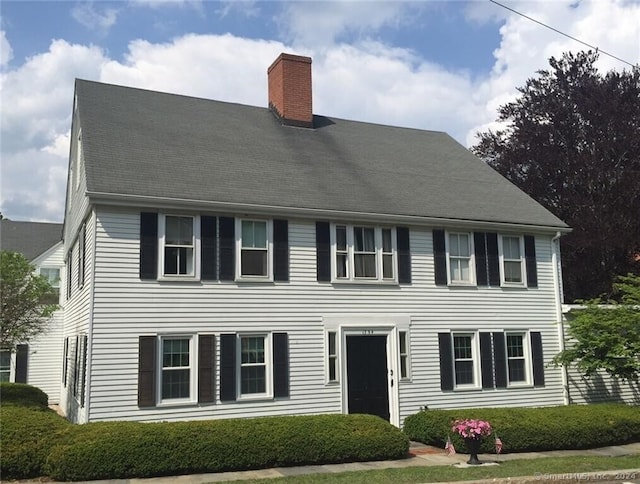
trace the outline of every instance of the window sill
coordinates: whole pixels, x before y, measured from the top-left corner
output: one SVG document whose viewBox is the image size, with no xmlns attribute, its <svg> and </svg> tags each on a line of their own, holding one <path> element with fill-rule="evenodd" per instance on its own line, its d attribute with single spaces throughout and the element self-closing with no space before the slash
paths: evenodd
<svg viewBox="0 0 640 484">
<path fill-rule="evenodd" d="M 195 276 L 161 276 L 156 280 L 159 282 L 200 282 L 200 278 Z"/>
<path fill-rule="evenodd" d="M 398 281 L 394 280 L 390 280 L 356 279 L 351 280 L 349 279 L 335 279 L 330 282 L 335 285 L 378 285 L 395 286 L 399 286 Z"/>
<path fill-rule="evenodd" d="M 504 281 L 501 285 L 502 288 L 513 289 L 527 289 L 527 287 L 525 284 L 521 283 L 504 283 Z"/>
<path fill-rule="evenodd" d="M 157 403 L 156 406 L 158 408 L 182 407 L 187 407 L 196 406 L 198 402 L 194 400 L 182 400 L 178 401 L 165 401 Z"/>
<path fill-rule="evenodd" d="M 509 389 L 520 389 L 520 388 L 524 389 L 528 389 L 533 388 L 533 384 L 528 382 L 524 382 L 522 383 L 508 383 L 506 388 Z"/>
<path fill-rule="evenodd" d="M 239 403 L 244 402 L 272 402 L 274 399 L 273 395 L 263 394 L 252 396 L 248 395 L 240 396 L 235 400 Z"/>
<path fill-rule="evenodd" d="M 241 276 L 235 278 L 233 282 L 242 283 L 272 283 L 274 282 L 272 277 L 264 276 Z"/>
<path fill-rule="evenodd" d="M 453 288 L 477 288 L 477 284 L 472 282 L 451 282 L 447 284 L 448 287 Z"/>
<path fill-rule="evenodd" d="M 472 386 L 474 387 L 469 386 L 471 387 L 455 387 L 453 391 L 456 392 L 465 392 L 478 391 L 482 391 L 482 387 L 478 386 Z"/>
</svg>

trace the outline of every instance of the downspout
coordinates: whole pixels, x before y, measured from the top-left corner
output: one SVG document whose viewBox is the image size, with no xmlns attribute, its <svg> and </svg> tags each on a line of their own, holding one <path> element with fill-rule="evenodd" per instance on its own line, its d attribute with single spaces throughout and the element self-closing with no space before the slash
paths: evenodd
<svg viewBox="0 0 640 484">
<path fill-rule="evenodd" d="M 565 340 L 564 325 L 562 309 L 563 295 L 561 289 L 561 268 L 559 262 L 559 240 L 561 236 L 561 232 L 557 231 L 555 236 L 551 239 L 552 247 L 552 260 L 555 304 L 556 319 L 558 327 L 559 348 L 561 352 L 565 350 Z M 562 367 L 561 377 L 563 390 L 563 405 L 570 405 L 570 398 L 568 382 L 568 373 L 567 366 L 563 364 Z"/>
</svg>

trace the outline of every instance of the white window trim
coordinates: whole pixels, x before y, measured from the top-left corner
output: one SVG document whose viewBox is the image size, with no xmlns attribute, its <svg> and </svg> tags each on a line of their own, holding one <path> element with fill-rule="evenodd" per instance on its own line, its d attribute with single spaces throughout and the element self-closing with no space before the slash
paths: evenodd
<svg viewBox="0 0 640 484">
<path fill-rule="evenodd" d="M 236 339 L 236 390 L 237 401 L 270 400 L 274 399 L 273 382 L 273 359 L 272 340 L 271 333 L 265 332 L 260 332 L 256 333 L 251 332 L 247 333 L 238 333 Z M 241 338 L 261 337 L 264 338 L 265 364 L 265 387 L 266 391 L 264 393 L 242 394 L 242 378 L 241 371 L 242 369 Z"/>
<path fill-rule="evenodd" d="M 235 243 L 236 255 L 235 259 L 236 267 L 236 281 L 269 282 L 273 282 L 273 255 L 274 251 L 273 244 L 273 221 L 269 219 L 245 217 L 243 218 L 236 217 L 235 222 L 235 230 L 236 238 Z M 266 222 L 267 228 L 267 276 L 246 275 L 242 275 L 242 221 L 262 222 Z"/>
<path fill-rule="evenodd" d="M 174 213 L 163 213 L 159 215 L 158 226 L 158 268 L 159 280 L 200 280 L 201 269 L 200 264 L 201 241 L 200 230 L 200 215 L 193 215 Z M 173 217 L 188 217 L 192 219 L 193 223 L 193 245 L 194 249 L 193 260 L 193 274 L 182 275 L 178 274 L 164 275 L 165 255 L 166 216 Z"/>
<path fill-rule="evenodd" d="M 325 352 L 324 352 L 326 361 L 325 364 L 325 384 L 330 385 L 335 385 L 340 383 L 340 376 L 341 372 L 340 367 L 340 350 L 341 352 L 340 343 L 340 330 L 325 330 Z M 335 335 L 335 354 L 329 354 L 329 335 L 331 334 Z M 330 362 L 333 355 L 335 363 L 335 380 L 330 380 Z"/>
<path fill-rule="evenodd" d="M 453 231 L 447 231 L 445 234 L 446 258 L 447 281 L 449 286 L 476 286 L 475 255 L 473 232 Z M 468 235 L 470 256 L 469 257 L 469 281 L 459 280 L 451 280 L 451 266 L 450 243 L 450 235 L 459 235 Z"/>
<path fill-rule="evenodd" d="M 512 234 L 501 234 L 498 238 L 500 275 L 501 281 L 501 286 L 506 287 L 519 287 L 523 288 L 527 287 L 527 280 L 524 247 L 524 238 L 522 235 Z M 503 237 L 519 238 L 520 254 L 521 282 L 507 282 L 505 279 L 505 269 L 504 267 L 505 259 L 503 247 Z M 508 259 L 511 261 L 515 262 L 515 259 Z"/>
<path fill-rule="evenodd" d="M 398 284 L 398 262 L 397 239 L 395 227 L 381 226 L 362 224 L 332 223 L 330 233 L 331 255 L 331 278 L 333 283 L 348 283 L 365 284 L 369 283 L 380 284 Z M 373 228 L 375 233 L 376 277 L 355 277 L 354 227 L 358 227 Z M 341 278 L 337 278 L 337 246 L 336 227 L 341 226 L 346 227 L 347 249 L 347 277 Z M 393 261 L 393 278 L 383 278 L 382 229 L 391 230 L 391 237 Z"/>
<path fill-rule="evenodd" d="M 530 339 L 530 335 L 528 331 L 508 330 L 504 332 L 505 344 L 505 358 L 507 369 L 507 388 L 520 387 L 529 387 L 533 385 L 533 378 L 532 359 Z M 510 378 L 509 369 L 509 361 L 507 337 L 510 335 L 517 335 L 522 337 L 525 369 L 525 381 L 512 382 Z"/>
<path fill-rule="evenodd" d="M 197 389 L 197 368 L 195 363 L 198 357 L 197 352 L 197 347 L 194 334 L 163 334 L 157 336 L 157 349 L 156 376 L 156 400 L 159 406 L 169 406 L 196 403 Z M 189 339 L 189 353 L 190 389 L 188 398 L 180 398 L 162 399 L 163 360 L 163 341 L 169 339 Z"/>
<path fill-rule="evenodd" d="M 459 332 L 451 332 L 451 345 L 453 368 L 454 390 L 474 390 L 481 389 L 480 359 L 479 338 L 477 332 L 466 332 L 463 331 Z M 473 374 L 474 384 L 458 384 L 456 380 L 456 372 L 455 365 L 456 361 L 455 354 L 455 342 L 454 337 L 471 337 L 471 343 L 473 367 Z"/>
</svg>

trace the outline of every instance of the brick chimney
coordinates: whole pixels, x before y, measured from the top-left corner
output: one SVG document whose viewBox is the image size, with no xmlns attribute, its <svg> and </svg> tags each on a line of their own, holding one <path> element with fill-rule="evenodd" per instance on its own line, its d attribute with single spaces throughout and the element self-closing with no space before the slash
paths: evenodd
<svg viewBox="0 0 640 484">
<path fill-rule="evenodd" d="M 269 108 L 281 121 L 285 125 L 312 128 L 313 124 L 312 97 L 311 68 L 312 58 L 282 53 L 268 69 L 268 86 Z"/>
</svg>

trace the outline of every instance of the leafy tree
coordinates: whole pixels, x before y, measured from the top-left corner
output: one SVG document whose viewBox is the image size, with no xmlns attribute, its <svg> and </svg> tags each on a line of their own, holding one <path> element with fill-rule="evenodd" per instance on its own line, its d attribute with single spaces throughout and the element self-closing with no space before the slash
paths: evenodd
<svg viewBox="0 0 640 484">
<path fill-rule="evenodd" d="M 35 274 L 35 269 L 22 254 L 2 250 L 0 254 L 0 300 L 1 304 L 0 323 L 0 347 L 13 350 L 17 344 L 25 343 L 44 331 L 53 312 L 59 307 L 55 304 L 48 304 L 55 292 L 45 277 Z"/>
<path fill-rule="evenodd" d="M 602 305 L 599 299 L 587 301 L 582 309 L 575 311 L 575 316 L 569 319 L 567 332 L 572 342 L 568 348 L 554 357 L 553 362 L 556 366 L 575 364 L 577 369 L 589 376 L 600 370 L 604 370 L 611 375 L 630 381 L 639 382 L 640 375 L 640 276 L 630 275 L 619 277 L 614 284 L 614 289 L 622 294 L 623 304 L 615 303 Z"/>
<path fill-rule="evenodd" d="M 565 297 L 569 301 L 612 295 L 614 275 L 629 273 L 640 274 L 640 68 L 621 72 L 611 71 L 602 76 L 594 67 L 599 54 L 589 51 L 550 59 L 551 70 L 538 70 L 538 77 L 527 80 L 517 99 L 501 107 L 498 120 L 507 127 L 479 134 L 480 142 L 471 150 L 495 169 L 572 227 L 574 231 L 562 238 Z"/>
</svg>

